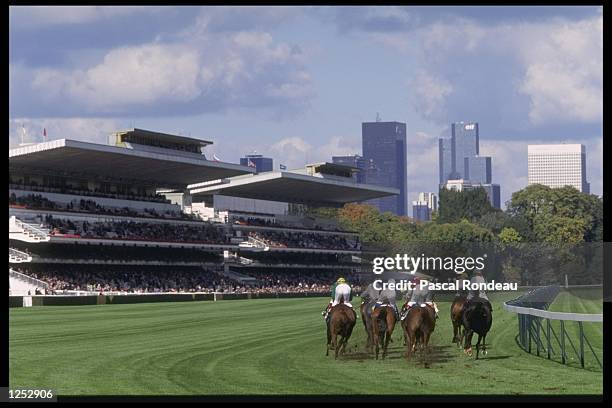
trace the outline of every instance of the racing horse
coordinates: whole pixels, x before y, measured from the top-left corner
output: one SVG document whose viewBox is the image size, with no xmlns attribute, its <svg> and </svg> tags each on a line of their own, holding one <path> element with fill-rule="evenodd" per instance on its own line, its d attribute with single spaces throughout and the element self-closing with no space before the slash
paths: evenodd
<svg viewBox="0 0 612 408">
<path fill-rule="evenodd" d="M 391 336 L 393 332 L 396 321 L 394 308 L 388 304 L 382 304 L 375 307 L 371 314 L 371 329 L 372 341 L 375 348 L 376 358 L 378 360 L 380 348 L 382 344 L 382 359 L 385 359 L 387 352 L 388 345 L 391 340 Z"/>
<path fill-rule="evenodd" d="M 464 331 L 464 339 L 465 337 L 464 351 L 466 355 L 472 356 L 472 337 L 474 332 L 478 334 L 476 359 L 479 359 L 480 346 L 482 340 L 482 346 L 483 354 L 487 355 L 486 344 L 486 336 L 492 324 L 492 307 L 488 300 L 479 297 L 475 297 L 465 304 L 462 320 Z"/>
<path fill-rule="evenodd" d="M 422 351 L 427 351 L 430 337 L 435 328 L 436 319 L 435 316 L 435 310 L 433 306 L 426 305 L 422 306 L 415 304 L 407 310 L 407 315 L 401 322 L 402 327 L 404 332 L 404 336 L 406 348 L 405 357 L 409 359 L 418 346 Z"/>
<path fill-rule="evenodd" d="M 356 322 L 356 313 L 352 308 L 344 304 L 342 299 L 338 305 L 331 307 L 329 320 L 327 323 L 327 347 L 326 356 L 328 356 L 330 347 L 335 350 L 335 359 L 337 359 L 339 353 L 343 354 Z M 337 336 L 341 336 L 339 342 L 337 340 Z"/>
<path fill-rule="evenodd" d="M 453 336 L 452 343 L 456 343 L 458 347 L 461 347 L 463 340 L 463 334 L 464 336 L 463 327 L 462 314 L 464 306 L 466 302 L 466 296 L 462 295 L 460 296 L 456 296 L 452 303 L 450 313 L 451 320 L 453 327 Z"/>
<path fill-rule="evenodd" d="M 371 325 L 372 320 L 371 317 L 371 306 L 370 302 L 363 301 L 360 306 L 361 318 L 367 335 L 366 348 L 370 352 L 372 351 L 373 343 Z"/>
</svg>

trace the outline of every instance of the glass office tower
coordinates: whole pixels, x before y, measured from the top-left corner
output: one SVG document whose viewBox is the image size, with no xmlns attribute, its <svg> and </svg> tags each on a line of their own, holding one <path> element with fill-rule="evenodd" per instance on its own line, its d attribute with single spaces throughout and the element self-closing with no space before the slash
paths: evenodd
<svg viewBox="0 0 612 408">
<path fill-rule="evenodd" d="M 406 124 L 398 122 L 386 122 L 378 121 L 362 123 L 362 147 L 363 157 L 367 160 L 371 160 L 376 169 L 366 172 L 366 183 L 397 188 L 401 193 L 397 196 L 371 200 L 367 202 L 378 207 L 381 212 L 389 211 L 397 215 L 407 216 L 407 169 L 406 146 Z"/>
</svg>

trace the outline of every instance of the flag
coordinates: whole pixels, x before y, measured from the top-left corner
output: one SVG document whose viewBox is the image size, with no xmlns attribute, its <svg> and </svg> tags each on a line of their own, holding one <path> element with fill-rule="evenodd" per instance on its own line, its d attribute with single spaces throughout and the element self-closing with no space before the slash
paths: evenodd
<svg viewBox="0 0 612 408">
<path fill-rule="evenodd" d="M 286 170 L 287 168 L 285 165 L 281 164 L 279 166 L 281 171 L 282 170 Z"/>
<path fill-rule="evenodd" d="M 215 155 L 217 154 L 213 154 L 213 161 L 218 162 L 222 161 Z"/>
<path fill-rule="evenodd" d="M 256 164 L 249 159 L 248 160 L 248 167 L 256 167 Z"/>
</svg>

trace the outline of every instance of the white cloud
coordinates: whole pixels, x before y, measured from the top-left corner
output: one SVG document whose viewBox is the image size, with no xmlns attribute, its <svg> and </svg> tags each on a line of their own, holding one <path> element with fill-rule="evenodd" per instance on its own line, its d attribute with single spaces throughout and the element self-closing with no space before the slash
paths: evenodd
<svg viewBox="0 0 612 408">
<path fill-rule="evenodd" d="M 46 69 L 38 71 L 33 77 L 32 89 L 52 101 L 62 97 L 68 98 L 86 107 L 92 112 L 113 110 L 118 106 L 128 106 L 134 104 L 151 104 L 163 99 L 169 102 L 191 100 L 201 94 L 198 60 L 196 51 L 177 47 L 152 44 L 138 47 L 128 47 L 112 50 L 104 58 L 102 63 L 88 69 L 68 72 Z"/>
<path fill-rule="evenodd" d="M 443 78 L 438 78 L 434 77 L 429 73 L 425 71 L 419 71 L 411 85 L 414 93 L 415 103 L 415 108 L 423 117 L 432 119 L 446 116 L 446 98 L 453 90 L 451 83 Z"/>
<path fill-rule="evenodd" d="M 37 99 L 49 112 L 67 105 L 73 107 L 75 115 L 121 115 L 128 112 L 132 114 L 155 115 L 159 113 L 184 114 L 224 110 L 230 108 L 274 108 L 280 110 L 303 109 L 314 94 L 311 77 L 305 69 L 300 47 L 275 42 L 268 32 L 240 32 L 219 34 L 207 33 L 168 43 L 153 42 L 137 46 L 116 48 L 107 52 L 102 61 L 89 67 L 70 69 L 51 69 L 47 68 L 25 71 L 31 73 L 29 94 L 15 93 L 10 96 L 14 99 L 33 98 L 32 94 L 37 95 Z"/>
<path fill-rule="evenodd" d="M 287 137 L 289 138 L 284 138 L 271 145 L 269 149 L 272 154 L 272 157 L 278 158 L 278 162 L 288 166 L 289 169 L 303 168 L 305 164 L 311 161 L 311 153 L 312 146 L 300 137 Z"/>
<path fill-rule="evenodd" d="M 531 105 L 529 116 L 534 124 L 556 121 L 569 122 L 573 121 L 586 122 L 601 121 L 603 112 L 603 18 L 600 16 L 593 19 L 571 23 L 561 22 L 549 25 L 544 33 L 540 27 L 527 27 L 526 30 L 532 35 L 522 35 L 520 43 L 515 45 L 526 66 L 525 75 L 518 89 L 530 97 Z"/>
<path fill-rule="evenodd" d="M 577 21 L 554 19 L 527 22 L 515 22 L 492 25 L 462 18 L 440 20 L 419 27 L 398 32 L 369 34 L 369 39 L 405 53 L 416 63 L 416 75 L 409 85 L 415 92 L 414 105 L 424 118 L 439 122 L 454 120 L 453 115 L 468 110 L 467 101 L 473 106 L 473 111 L 498 110 L 499 121 L 516 122 L 509 116 L 521 111 L 534 126 L 562 122 L 595 123 L 602 121 L 603 103 L 603 16 L 598 16 Z M 526 105 L 520 97 L 526 98 Z"/>
</svg>

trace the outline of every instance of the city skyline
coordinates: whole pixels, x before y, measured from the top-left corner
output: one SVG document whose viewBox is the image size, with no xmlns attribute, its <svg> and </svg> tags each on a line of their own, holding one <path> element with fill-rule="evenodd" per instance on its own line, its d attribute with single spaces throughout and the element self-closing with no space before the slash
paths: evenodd
<svg viewBox="0 0 612 408">
<path fill-rule="evenodd" d="M 450 133 L 450 122 L 477 121 L 483 132 L 479 155 L 492 157 L 493 182 L 502 185 L 502 207 L 511 193 L 527 186 L 527 144 L 570 142 L 584 144 L 589 153 L 587 171 L 593 194 L 603 193 L 602 79 L 602 7 L 108 7 L 9 7 L 9 146 L 19 144 L 23 125 L 30 141 L 42 141 L 44 129 L 48 140 L 63 138 L 103 142 L 112 131 L 135 127 L 164 131 L 215 141 L 205 151 L 234 164 L 247 152 L 255 150 L 291 168 L 361 151 L 361 123 L 375 120 L 378 111 L 383 120 L 407 123 L 408 202 L 414 201 L 419 191 L 431 191 L 438 184 L 437 139 Z"/>
</svg>

